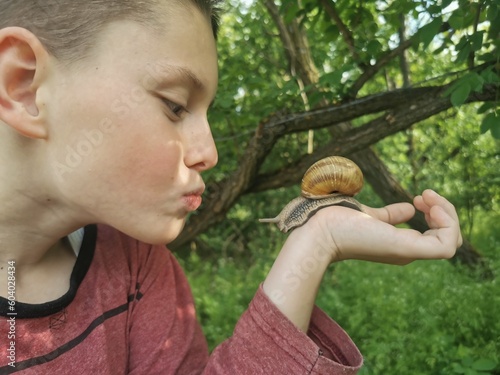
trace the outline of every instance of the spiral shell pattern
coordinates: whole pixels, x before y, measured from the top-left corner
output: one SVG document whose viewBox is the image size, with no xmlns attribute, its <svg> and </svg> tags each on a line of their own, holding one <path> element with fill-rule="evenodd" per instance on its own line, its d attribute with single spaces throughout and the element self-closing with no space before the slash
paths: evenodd
<svg viewBox="0 0 500 375">
<path fill-rule="evenodd" d="M 341 195 L 354 196 L 363 188 L 363 174 L 359 167 L 352 161 L 346 158 L 339 156 L 332 156 L 320 160 L 311 166 L 304 175 L 301 186 L 302 196 L 311 199 L 320 199 L 337 195 Z"/>
<path fill-rule="evenodd" d="M 357 200 L 352 197 L 360 191 L 363 185 L 363 176 L 361 171 L 355 163 L 348 159 L 338 156 L 332 156 L 321 160 L 311 166 L 306 172 L 302 181 L 302 196 L 296 198 L 287 204 L 277 216 L 273 218 L 258 219 L 262 223 L 275 223 L 281 231 L 285 233 L 304 224 L 318 211 L 323 208 L 336 205 L 345 207 L 364 212 L 363 206 Z"/>
</svg>

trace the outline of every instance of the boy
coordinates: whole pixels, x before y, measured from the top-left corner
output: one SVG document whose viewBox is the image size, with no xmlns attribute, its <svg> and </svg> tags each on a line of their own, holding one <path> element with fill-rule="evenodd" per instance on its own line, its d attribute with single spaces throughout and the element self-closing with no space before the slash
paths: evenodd
<svg viewBox="0 0 500 375">
<path fill-rule="evenodd" d="M 12 1 L 0 0 L 0 163 L 2 214 L 0 221 L 0 316 L 0 374 L 299 374 L 354 374 L 362 366 L 362 356 L 345 332 L 313 304 L 322 276 L 330 263 L 346 259 L 359 259 L 404 265 L 416 259 L 450 258 L 462 242 L 455 207 L 430 189 L 415 199 L 415 207 L 424 212 L 431 229 L 425 235 L 391 226 L 409 219 L 415 211 L 410 204 L 398 204 L 379 209 L 366 208 L 368 214 L 336 206 L 319 211 L 307 224 L 291 233 L 272 269 L 236 327 L 233 335 L 210 355 L 195 316 L 193 301 L 185 276 L 170 252 L 163 248 L 181 232 L 187 214 L 199 207 L 204 187 L 201 173 L 217 164 L 217 154 L 206 116 L 217 87 L 217 63 L 215 37 L 217 30 L 217 2 L 207 0 L 87 1 Z M 312 259 L 315 269 L 293 284 L 286 275 Z"/>
</svg>

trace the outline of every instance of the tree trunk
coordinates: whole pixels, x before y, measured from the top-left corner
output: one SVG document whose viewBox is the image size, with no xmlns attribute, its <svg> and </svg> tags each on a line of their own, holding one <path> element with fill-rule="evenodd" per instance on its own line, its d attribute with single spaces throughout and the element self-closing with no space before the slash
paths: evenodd
<svg viewBox="0 0 500 375">
<path fill-rule="evenodd" d="M 381 55 L 373 65 L 358 64 L 363 73 L 351 86 L 345 101 L 338 105 L 322 102 L 323 107 L 309 110 L 307 106 L 307 96 L 304 100 L 306 112 L 287 115 L 275 115 L 258 125 L 235 171 L 228 175 L 221 181 L 209 184 L 204 204 L 196 214 L 191 216 L 183 232 L 169 247 L 178 248 L 192 241 L 196 236 L 224 219 L 227 212 L 242 195 L 299 183 L 305 170 L 314 162 L 329 155 L 346 155 L 351 158 L 362 168 L 367 180 L 387 205 L 396 201 L 411 201 L 411 194 L 405 191 L 370 147 L 387 136 L 409 129 L 414 124 L 452 107 L 449 98 L 442 95 L 454 82 L 443 86 L 411 87 L 360 98 L 356 98 L 359 91 L 369 79 L 382 70 L 390 62 L 399 57 L 414 42 L 410 39 L 401 41 L 399 46 Z M 301 88 L 308 86 L 308 90 L 313 90 L 318 76 L 305 34 L 301 32 L 298 21 L 292 27 L 288 27 L 279 15 L 278 9 L 272 0 L 264 0 L 278 27 L 289 62 L 290 69 Z M 289 134 L 328 127 L 332 137 L 329 143 L 317 148 L 313 153 L 300 155 L 292 162 L 280 169 L 266 173 L 259 173 L 259 169 L 279 138 Z M 483 264 L 480 255 L 466 240 L 454 258 L 470 266 Z M 491 84 L 484 86 L 482 92 L 472 92 L 466 102 L 497 100 L 497 86 Z M 371 114 L 379 116 L 354 129 L 348 121 Z M 422 216 L 418 215 L 409 222 L 412 227 L 420 231 L 425 231 L 427 226 Z M 354 40 L 346 25 L 342 24 L 342 34 L 351 51 L 355 51 Z M 328 13 L 342 23 L 333 6 Z M 302 90 L 306 96 L 308 91 Z"/>
<path fill-rule="evenodd" d="M 278 28 L 281 40 L 286 50 L 293 76 L 297 75 L 299 81 L 304 82 L 311 86 L 310 91 L 314 91 L 314 84 L 318 84 L 318 73 L 311 54 L 306 34 L 301 29 L 297 20 L 292 21 L 289 27 L 285 27 L 285 23 L 282 19 L 275 3 L 271 0 L 266 0 L 265 4 Z M 412 202 L 412 197 L 389 172 L 382 160 L 375 154 L 371 148 L 367 148 L 360 151 L 347 155 L 360 166 L 367 180 L 376 192 L 386 204 L 404 201 Z M 339 15 L 333 3 L 329 1 L 322 1 L 326 12 L 338 26 L 344 40 L 352 54 L 354 61 L 360 61 L 356 51 L 352 34 Z M 457 253 L 456 257 L 469 266 L 477 265 L 481 256 L 467 241 L 462 246 Z M 400 62 L 405 88 L 410 87 L 409 71 L 404 48 L 400 48 Z M 337 126 L 328 129 L 333 138 L 342 138 L 348 132 L 352 130 L 352 126 L 347 121 Z M 429 229 L 423 215 L 417 215 L 408 223 L 411 227 L 422 232 Z M 405 31 L 404 16 L 402 16 L 399 32 L 400 40 L 400 46 L 405 46 L 406 39 L 404 35 Z M 324 102 L 320 104 L 326 107 L 327 103 Z M 293 69 L 293 67 L 300 67 L 300 69 Z M 366 66 L 360 67 L 366 70 Z"/>
<path fill-rule="evenodd" d="M 332 154 L 347 155 L 363 150 L 390 135 L 409 128 L 416 123 L 452 107 L 448 98 L 441 96 L 448 86 L 437 87 L 415 88 L 375 95 L 338 106 L 332 106 L 293 115 L 271 117 L 265 122 L 258 125 L 255 133 L 249 141 L 248 146 L 239 162 L 237 169 L 222 180 L 208 185 L 205 203 L 196 215 L 191 216 L 183 232 L 169 247 L 174 249 L 192 241 L 196 236 L 224 219 L 227 212 L 241 195 L 290 185 L 299 183 L 305 170 L 315 161 Z M 312 155 L 304 155 L 280 170 L 258 174 L 259 168 L 279 138 L 285 135 L 310 129 L 316 129 L 333 126 L 363 115 L 377 113 L 385 110 L 381 116 L 359 127 L 354 128 L 342 136 L 319 148 Z M 496 97 L 496 87 L 484 87 L 483 92 L 471 94 L 468 101 L 491 101 Z"/>
</svg>

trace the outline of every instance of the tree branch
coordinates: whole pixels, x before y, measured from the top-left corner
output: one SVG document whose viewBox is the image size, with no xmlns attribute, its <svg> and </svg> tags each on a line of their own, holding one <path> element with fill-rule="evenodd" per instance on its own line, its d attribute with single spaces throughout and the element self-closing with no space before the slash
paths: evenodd
<svg viewBox="0 0 500 375">
<path fill-rule="evenodd" d="M 297 52 L 294 45 L 293 41 L 279 13 L 279 10 L 273 0 L 265 0 L 264 4 L 268 10 L 274 22 L 278 29 L 280 38 L 281 40 L 290 65 L 290 70 L 293 71 L 296 69 L 293 63 L 296 59 Z"/>
<path fill-rule="evenodd" d="M 283 134 L 289 134 L 303 131 L 311 129 L 318 129 L 337 124 L 367 115 L 376 113 L 388 110 L 398 106 L 407 104 L 419 97 L 432 96 L 446 88 L 448 86 L 435 86 L 431 87 L 426 87 L 402 89 L 385 92 L 386 93 L 372 95 L 339 105 L 331 106 L 300 113 L 290 115 L 269 120 L 265 124 L 265 128 L 278 127 L 282 128 Z"/>
<path fill-rule="evenodd" d="M 345 99 L 351 99 L 356 97 L 358 93 L 364 85 L 367 82 L 374 76 L 386 65 L 394 58 L 401 54 L 407 49 L 412 46 L 415 41 L 416 43 L 417 33 L 410 38 L 404 41 L 401 41 L 399 45 L 395 49 L 387 51 L 386 53 L 377 60 L 376 64 L 368 67 L 364 70 L 360 77 L 356 80 L 348 91 L 347 98 Z M 444 22 L 440 29 L 440 33 L 445 31 L 449 29 L 449 24 Z"/>
<path fill-rule="evenodd" d="M 333 154 L 340 155 L 345 155 L 362 150 L 387 136 L 407 128 L 416 123 L 451 107 L 450 98 L 444 98 L 441 94 L 447 86 L 443 86 L 429 89 L 430 95 L 421 95 L 405 104 L 401 104 L 382 116 L 348 132 L 344 137 L 331 141 L 328 146 L 318 149 L 312 156 L 308 156 L 278 171 L 273 171 L 274 175 L 268 174 L 257 175 L 259 166 L 272 149 L 278 138 L 290 132 L 290 128 L 303 128 L 303 125 L 297 125 L 296 118 L 290 118 L 289 122 L 278 119 L 271 119 L 268 123 L 259 125 L 244 154 L 240 161 L 238 169 L 219 182 L 209 184 L 207 188 L 206 204 L 199 210 L 198 214 L 192 216 L 180 236 L 168 247 L 176 248 L 190 241 L 199 234 L 223 219 L 227 212 L 241 195 L 253 192 L 284 186 L 284 175 L 288 185 L 299 182 L 303 173 L 312 160 L 317 160 L 324 156 Z M 497 91 L 496 87 L 486 86 L 482 93 L 473 93 L 467 102 L 494 100 Z M 318 116 L 318 120 L 328 127 L 328 121 L 324 121 Z M 357 105 L 366 105 L 361 100 Z M 336 122 L 336 119 L 329 117 L 330 121 Z M 334 107 L 341 112 L 340 107 Z M 351 102 L 344 106 L 351 106 Z M 356 111 L 355 107 L 349 111 Z"/>
<path fill-rule="evenodd" d="M 403 87 L 410 87 L 409 67 L 406 55 L 406 48 L 400 52 L 400 67 L 403 79 Z M 400 44 L 406 40 L 405 32 L 406 33 L 405 15 L 400 13 L 399 17 L 400 23 L 400 27 L 398 28 L 398 32 Z"/>
<path fill-rule="evenodd" d="M 337 26 L 347 46 L 350 51 L 354 61 L 363 69 L 366 67 L 366 64 L 362 63 L 360 59 L 359 55 L 356 50 L 354 38 L 353 34 L 342 20 L 336 8 L 334 3 L 330 0 L 321 0 L 321 4 L 328 15 Z"/>
<path fill-rule="evenodd" d="M 394 58 L 401 54 L 405 50 L 409 48 L 413 43 L 413 39 L 409 39 L 399 44 L 395 49 L 394 49 L 387 52 L 387 53 L 377 60 L 376 64 L 368 66 L 361 75 L 354 83 L 349 90 L 347 96 L 349 98 L 355 98 L 363 86 L 367 82 L 374 76 L 386 65 Z"/>
<path fill-rule="evenodd" d="M 431 96 L 422 96 L 383 115 L 357 128 L 353 128 L 341 137 L 332 139 L 328 144 L 316 150 L 314 154 L 305 156 L 284 168 L 257 175 L 249 192 L 257 192 L 295 184 L 299 182 L 307 168 L 316 161 L 330 155 L 346 155 L 363 150 L 388 136 L 408 128 L 417 122 L 430 117 L 451 107 L 450 103 L 448 98 L 439 98 L 440 94 L 436 92 Z"/>
</svg>

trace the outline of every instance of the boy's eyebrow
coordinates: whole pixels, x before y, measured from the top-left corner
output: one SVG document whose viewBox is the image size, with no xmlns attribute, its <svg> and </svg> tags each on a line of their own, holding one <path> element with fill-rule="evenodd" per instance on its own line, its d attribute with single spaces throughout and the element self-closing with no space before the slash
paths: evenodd
<svg viewBox="0 0 500 375">
<path fill-rule="evenodd" d="M 162 65 L 162 67 L 165 71 L 172 73 L 173 72 L 177 75 L 182 79 L 187 81 L 193 85 L 193 86 L 201 91 L 205 91 L 206 87 L 205 85 L 192 70 L 186 67 L 182 66 L 167 64 Z M 209 108 L 211 108 L 215 102 L 215 98 L 210 102 Z"/>
<path fill-rule="evenodd" d="M 186 67 L 167 64 L 165 67 L 167 70 L 172 71 L 181 77 L 181 78 L 186 80 L 192 84 L 196 88 L 201 90 L 205 90 L 205 86 L 203 83 L 197 76 L 193 71 Z"/>
<path fill-rule="evenodd" d="M 184 75 L 190 79 L 188 80 L 191 80 L 194 86 L 199 89 L 204 90 L 205 87 L 203 83 L 190 69 L 183 67 L 177 67 L 181 73 L 183 75 Z"/>
</svg>

